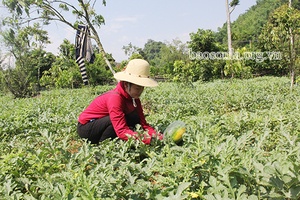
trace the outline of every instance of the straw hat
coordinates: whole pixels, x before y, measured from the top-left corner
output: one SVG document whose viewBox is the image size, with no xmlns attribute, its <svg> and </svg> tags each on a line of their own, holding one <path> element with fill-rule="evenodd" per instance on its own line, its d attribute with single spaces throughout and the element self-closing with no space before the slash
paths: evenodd
<svg viewBox="0 0 300 200">
<path fill-rule="evenodd" d="M 130 82 L 131 83 L 142 86 L 147 87 L 153 87 L 158 86 L 158 83 L 154 80 L 150 78 L 150 66 L 148 62 L 142 59 L 134 59 L 128 62 L 125 70 L 121 72 L 115 73 L 114 76 L 117 80 Z"/>
</svg>

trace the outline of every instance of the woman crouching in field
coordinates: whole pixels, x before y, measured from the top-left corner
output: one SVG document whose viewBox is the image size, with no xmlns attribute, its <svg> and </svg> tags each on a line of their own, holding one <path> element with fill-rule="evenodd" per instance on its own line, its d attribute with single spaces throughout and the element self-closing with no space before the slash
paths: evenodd
<svg viewBox="0 0 300 200">
<path fill-rule="evenodd" d="M 146 122 L 141 103 L 139 98 L 145 87 L 153 87 L 158 86 L 158 83 L 154 80 L 150 78 L 150 67 L 147 61 L 140 59 L 133 59 L 128 64 L 125 70 L 114 75 L 115 78 L 120 81 L 117 85 L 116 88 L 101 95 L 95 98 L 79 116 L 77 130 L 80 137 L 85 138 L 93 144 L 97 144 L 108 138 L 112 139 L 117 137 L 123 140 L 128 140 L 129 136 L 140 140 L 139 133 L 134 131 L 136 124 L 140 124 L 143 129 L 147 131 L 148 134 L 144 135 L 141 139 L 143 143 L 150 144 L 152 138 L 154 137 L 161 140 L 164 136 L 158 132 Z"/>
</svg>

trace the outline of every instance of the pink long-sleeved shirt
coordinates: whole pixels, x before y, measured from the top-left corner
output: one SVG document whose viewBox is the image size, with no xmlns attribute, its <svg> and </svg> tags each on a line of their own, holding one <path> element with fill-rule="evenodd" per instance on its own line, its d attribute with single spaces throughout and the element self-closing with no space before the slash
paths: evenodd
<svg viewBox="0 0 300 200">
<path fill-rule="evenodd" d="M 151 136 L 156 133 L 154 128 L 152 127 L 146 122 L 141 103 L 139 99 L 135 99 L 136 107 L 134 107 L 132 98 L 130 96 L 124 89 L 124 85 L 123 82 L 119 82 L 116 87 L 116 88 L 101 95 L 100 95 L 93 100 L 84 111 L 80 114 L 78 119 L 79 123 L 84 124 L 88 123 L 91 119 L 98 119 L 109 115 L 114 129 L 117 135 L 121 139 L 125 140 L 129 139 L 127 135 L 133 136 L 137 134 L 137 132 L 132 131 L 128 126 L 125 119 L 125 115 L 131 113 L 136 109 L 140 119 L 140 124 L 143 129 L 148 131 L 148 134 Z"/>
</svg>

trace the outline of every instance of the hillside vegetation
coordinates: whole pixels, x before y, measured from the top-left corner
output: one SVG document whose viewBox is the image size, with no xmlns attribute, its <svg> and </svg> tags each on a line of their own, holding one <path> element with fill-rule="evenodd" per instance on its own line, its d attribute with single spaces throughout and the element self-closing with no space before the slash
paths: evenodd
<svg viewBox="0 0 300 200">
<path fill-rule="evenodd" d="M 186 85 L 178 83 L 162 83 L 155 89 L 146 89 L 142 97 L 147 120 L 162 132 L 167 125 L 175 120 L 181 120 L 188 124 L 182 147 L 163 141 L 153 141 L 152 145 L 146 146 L 136 141 L 106 141 L 98 146 L 93 146 L 81 140 L 76 134 L 77 116 L 93 98 L 112 87 L 108 86 L 87 87 L 80 89 L 62 89 L 42 92 L 39 97 L 23 99 L 14 99 L 10 96 L 1 96 L 0 135 L 1 156 L 0 161 L 0 199 L 172 199 L 300 199 L 300 140 L 299 136 L 300 128 L 299 122 L 300 114 L 300 90 L 298 86 L 290 91 L 289 80 L 285 78 L 264 77 L 246 80 L 220 80 L 208 83 L 197 82 Z"/>
<path fill-rule="evenodd" d="M 96 40 L 97 47 L 93 45 L 95 56 L 94 62 L 85 62 L 89 86 L 95 86 L 109 84 L 114 81 L 113 72 L 122 71 L 130 59 L 141 58 L 147 60 L 151 66 L 151 76 L 170 81 L 181 82 L 213 81 L 226 78 L 237 78 L 246 79 L 261 76 L 290 76 L 292 88 L 299 80 L 299 62 L 300 10 L 300 0 L 292 0 L 292 6 L 288 6 L 288 0 L 257 0 L 255 4 L 231 23 L 232 46 L 228 47 L 227 38 L 227 28 L 226 24 L 216 32 L 211 30 L 205 30 L 200 27 L 194 32 L 189 33 L 190 38 L 187 42 L 183 42 L 178 39 L 169 38 L 169 42 L 156 41 L 149 38 L 142 48 L 130 43 L 122 47 L 128 58 L 119 62 L 115 62 L 113 54 L 104 51 L 97 32 L 91 27 L 91 38 Z M 88 82 L 83 83 L 81 72 L 76 62 L 75 43 L 65 39 L 58 47 L 58 56 L 44 50 L 46 44 L 50 43 L 48 33 L 45 29 L 55 18 L 63 24 L 67 21 L 60 21 L 61 17 L 73 13 L 75 18 L 83 21 L 71 21 L 66 24 L 76 31 L 77 24 L 89 24 L 89 26 L 98 26 L 105 21 L 99 12 L 86 12 L 86 10 L 92 11 L 95 4 L 79 1 L 77 6 L 61 1 L 29 1 L 6 0 L 2 3 L 10 14 L 3 22 L 3 30 L 0 34 L 2 43 L 9 51 L 15 63 L 0 62 L 0 91 L 4 93 L 10 92 L 17 98 L 35 97 L 44 89 L 81 88 Z M 243 1 L 233 0 L 230 4 L 241 6 Z M 227 57 L 228 48 L 234 51 L 232 57 Z M 88 15 L 82 18 L 82 12 Z M 21 15 L 26 12 L 28 16 Z M 32 17 L 29 13 L 35 13 Z M 226 22 L 225 16 L 222 21 Z M 36 13 L 37 8 L 41 9 Z"/>
<path fill-rule="evenodd" d="M 244 13 L 240 15 L 236 20 L 232 22 L 232 35 L 235 48 L 244 47 L 244 46 L 253 45 L 258 46 L 258 38 L 262 31 L 263 26 L 268 22 L 268 19 L 278 7 L 288 3 L 288 1 L 282 0 L 258 0 L 256 4 L 251 7 Z M 227 27 L 226 23 L 219 29 L 217 33 L 217 37 L 219 38 L 220 42 L 227 46 Z M 240 4 L 244 3 L 241 0 Z"/>
</svg>

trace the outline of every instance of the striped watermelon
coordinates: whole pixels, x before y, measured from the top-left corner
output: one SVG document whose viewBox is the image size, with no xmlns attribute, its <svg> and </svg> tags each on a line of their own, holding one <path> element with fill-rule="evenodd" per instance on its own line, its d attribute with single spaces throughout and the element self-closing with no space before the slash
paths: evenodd
<svg viewBox="0 0 300 200">
<path fill-rule="evenodd" d="M 168 139 L 177 144 L 178 144 L 183 141 L 183 135 L 186 131 L 185 123 L 181 121 L 174 121 L 168 126 L 164 132 L 164 134 Z"/>
</svg>

